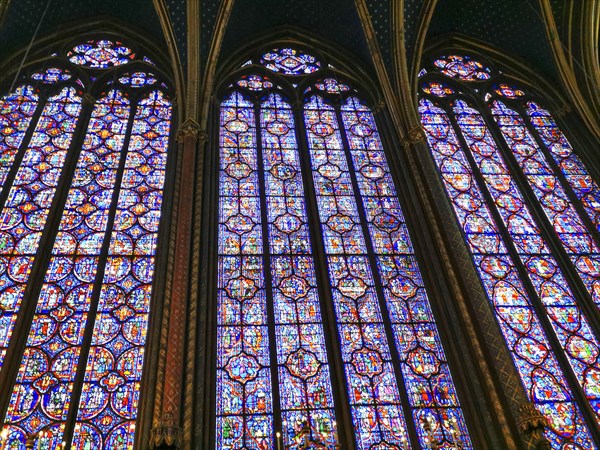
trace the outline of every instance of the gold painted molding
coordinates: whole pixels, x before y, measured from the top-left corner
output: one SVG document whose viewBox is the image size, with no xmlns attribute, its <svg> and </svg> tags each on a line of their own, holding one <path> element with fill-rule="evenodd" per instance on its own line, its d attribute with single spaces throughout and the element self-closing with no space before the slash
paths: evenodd
<svg viewBox="0 0 600 450">
<path fill-rule="evenodd" d="M 417 101 L 417 82 L 424 50 L 426 38 L 433 15 L 438 3 L 438 0 L 425 0 L 421 12 L 417 29 L 417 35 L 415 41 L 415 46 L 413 56 L 411 62 L 410 78 L 409 80 L 412 91 L 415 105 Z"/>
<path fill-rule="evenodd" d="M 186 119 L 192 119 L 198 122 L 199 92 L 201 79 L 200 52 L 201 27 L 200 6 L 201 2 L 197 0 L 187 0 L 187 76 Z"/>
<path fill-rule="evenodd" d="M 570 64 L 579 82 L 579 85 L 583 91 L 584 97 L 593 110 L 596 120 L 600 120 L 600 3 L 596 0 L 570 0 L 567 5 L 568 11 L 564 17 L 555 19 L 561 20 L 565 32 L 559 37 L 566 48 L 567 55 L 570 59 Z"/>
<path fill-rule="evenodd" d="M 223 40 L 229 20 L 235 1 L 233 0 L 222 0 L 218 14 L 207 60 L 207 65 L 204 71 L 202 95 L 202 101 L 200 107 L 200 125 L 202 129 L 206 129 L 207 125 L 209 107 L 213 92 L 215 81 L 214 79 Z"/>
<path fill-rule="evenodd" d="M 366 2 L 366 0 L 354 0 L 363 29 L 364 34 L 370 51 L 377 76 L 385 98 L 387 98 L 386 105 L 394 123 L 401 129 L 400 124 L 402 124 L 402 115 L 397 101 L 395 101 L 395 95 L 394 90 L 386 69 L 370 16 Z"/>
<path fill-rule="evenodd" d="M 174 78 L 176 96 L 179 107 L 175 109 L 179 119 L 179 123 L 183 123 L 185 104 L 186 104 L 184 79 L 182 69 L 181 61 L 174 34 L 173 25 L 166 5 L 164 0 L 153 0 L 153 4 L 159 19 L 165 40 L 167 44 L 168 51 Z"/>
<path fill-rule="evenodd" d="M 561 40 L 556 24 L 550 0 L 539 0 L 546 32 L 562 82 L 571 98 L 573 104 L 576 105 L 582 118 L 590 130 L 594 133 L 597 138 L 600 138 L 600 129 L 599 112 L 595 107 L 594 102 L 590 97 L 589 93 L 583 92 L 575 70 L 575 66 Z M 585 0 L 587 5 L 598 1 L 596 0 Z M 596 34 L 596 53 L 598 44 Z M 577 0 L 583 3 L 584 0 Z"/>
<path fill-rule="evenodd" d="M 9 3 L 10 5 L 10 0 L 0 0 L 0 26 L 3 24 L 6 13 L 8 9 Z"/>
</svg>

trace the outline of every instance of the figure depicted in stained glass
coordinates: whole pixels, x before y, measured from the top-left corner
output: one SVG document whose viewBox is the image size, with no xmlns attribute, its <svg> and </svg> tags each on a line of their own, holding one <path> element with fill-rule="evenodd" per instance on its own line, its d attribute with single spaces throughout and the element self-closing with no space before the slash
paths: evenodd
<svg viewBox="0 0 600 450">
<path fill-rule="evenodd" d="M 70 62 L 77 65 L 103 69 L 123 65 L 133 60 L 136 56 L 132 49 L 124 45 L 120 42 L 114 42 L 110 40 L 90 40 L 90 41 L 77 45 L 66 55 Z"/>
</svg>

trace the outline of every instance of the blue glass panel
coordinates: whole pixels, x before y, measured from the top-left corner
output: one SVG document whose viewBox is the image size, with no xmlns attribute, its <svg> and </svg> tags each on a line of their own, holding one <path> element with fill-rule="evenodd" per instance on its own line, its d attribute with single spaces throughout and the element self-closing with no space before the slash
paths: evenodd
<svg viewBox="0 0 600 450">
<path fill-rule="evenodd" d="M 159 91 L 153 91 L 138 103 L 134 119 L 117 201 L 114 223 L 111 231 L 107 258 L 86 369 L 72 445 L 73 449 L 85 450 L 91 446 L 96 449 L 133 449 L 149 318 L 156 253 L 163 194 L 172 108 L 171 102 Z"/>
<path fill-rule="evenodd" d="M 536 195 L 543 210 L 573 263 L 579 269 L 578 273 L 595 303 L 600 308 L 600 253 L 600 249 L 587 228 L 568 196 L 545 156 L 528 130 L 522 117 L 499 101 L 495 101 L 492 106 L 492 113 L 502 132 L 504 138 L 511 149 L 533 191 Z"/>
<path fill-rule="evenodd" d="M 291 106 L 277 94 L 272 94 L 261 106 L 260 120 L 264 169 L 273 291 L 280 397 L 283 427 L 283 446 L 293 446 L 300 435 L 308 430 L 307 440 L 332 447 L 338 443 L 333 406 L 333 397 L 311 246 L 300 164 L 300 159 L 294 127 L 294 118 Z"/>
<path fill-rule="evenodd" d="M 113 190 L 129 114 L 129 101 L 118 91 L 111 91 L 107 96 L 98 100 L 89 123 L 85 143 L 79 158 L 53 248 L 49 265 L 37 303 L 23 358 L 5 421 L 16 426 L 26 434 L 32 434 L 51 425 L 57 442 L 62 441 L 62 431 L 69 407 L 93 290 L 102 245 L 106 236 L 106 228 Z M 35 401 L 24 401 L 29 398 Z"/>
<path fill-rule="evenodd" d="M 0 217 L 0 300 L 3 310 L 0 319 L 0 365 L 2 364 L 31 271 L 56 190 L 81 107 L 81 99 L 73 88 L 64 88 L 59 94 L 48 99 L 17 173 Z M 7 157 L 11 151 L 7 149 Z"/>
<path fill-rule="evenodd" d="M 463 101 L 458 101 L 454 109 L 457 121 L 471 153 L 482 174 L 485 184 L 504 223 L 512 237 L 521 260 L 527 271 L 530 280 L 542 304 L 546 307 L 547 315 L 555 333 L 565 352 L 578 380 L 596 413 L 600 413 L 600 394 L 597 383 L 589 374 L 600 373 L 600 366 L 597 360 L 600 350 L 597 339 L 591 329 L 586 316 L 577 305 L 575 298 L 557 262 L 549 250 L 545 241 L 522 196 L 481 115 Z"/>
<path fill-rule="evenodd" d="M 364 235 L 361 227 L 347 160 L 342 142 L 335 110 L 319 96 L 313 96 L 305 104 L 304 115 L 309 145 L 311 163 L 332 293 L 336 313 L 338 333 L 355 431 L 357 446 L 361 450 L 389 444 L 401 446 L 407 442 L 408 436 L 390 353 L 370 265 Z"/>
</svg>

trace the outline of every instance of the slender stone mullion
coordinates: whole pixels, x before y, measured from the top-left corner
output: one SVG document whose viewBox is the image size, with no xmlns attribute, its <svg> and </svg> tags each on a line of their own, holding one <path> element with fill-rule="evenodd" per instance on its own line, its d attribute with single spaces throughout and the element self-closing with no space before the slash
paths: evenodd
<svg viewBox="0 0 600 450">
<path fill-rule="evenodd" d="M 28 148 L 42 113 L 50 96 L 46 95 L 40 95 L 36 109 L 30 120 L 30 122 L 10 169 L 6 179 L 2 187 L 2 191 L 0 195 L 0 211 L 2 211 L 6 202 L 9 193 L 21 164 L 23 158 Z"/>
<path fill-rule="evenodd" d="M 267 305 L 268 328 L 270 361 L 271 383 L 273 413 L 273 441 L 277 440 L 276 433 L 282 431 L 281 408 L 278 371 L 279 366 L 277 355 L 277 338 L 275 328 L 274 297 L 273 292 L 274 287 L 272 273 L 269 241 L 268 208 L 266 197 L 265 174 L 264 161 L 262 145 L 262 132 L 260 120 L 261 106 L 258 100 L 254 104 L 255 131 L 257 159 L 259 194 L 261 213 L 262 247 L 265 289 Z"/>
</svg>

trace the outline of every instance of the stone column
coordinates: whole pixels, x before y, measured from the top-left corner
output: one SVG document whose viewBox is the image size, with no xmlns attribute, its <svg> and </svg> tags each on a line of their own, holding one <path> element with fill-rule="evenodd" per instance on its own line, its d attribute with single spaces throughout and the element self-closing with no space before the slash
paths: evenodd
<svg viewBox="0 0 600 450">
<path fill-rule="evenodd" d="M 177 134 L 178 149 L 181 153 L 180 171 L 178 191 L 178 202 L 173 211 L 175 220 L 175 242 L 171 286 L 163 319 L 163 329 L 167 329 L 166 346 L 161 346 L 160 355 L 165 362 L 163 379 L 158 382 L 157 399 L 160 403 L 159 413 L 155 415 L 155 425 L 151 432 L 150 448 L 171 449 L 182 447 L 182 430 L 181 415 L 183 403 L 186 337 L 187 316 L 189 292 L 191 244 L 193 213 L 194 184 L 197 148 L 200 134 L 200 127 L 194 120 L 188 119 L 181 126 Z"/>
</svg>

